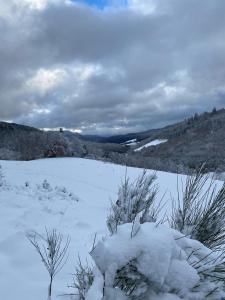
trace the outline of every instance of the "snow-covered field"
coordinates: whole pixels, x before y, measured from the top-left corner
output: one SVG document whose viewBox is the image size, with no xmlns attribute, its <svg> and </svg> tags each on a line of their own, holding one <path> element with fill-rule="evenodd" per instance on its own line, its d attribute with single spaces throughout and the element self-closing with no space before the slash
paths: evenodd
<svg viewBox="0 0 225 300">
<path fill-rule="evenodd" d="M 97 161 L 74 158 L 63 158 L 61 159 L 49 159 L 26 162 L 0 161 L 5 178 L 6 187 L 0 190 L 0 300 L 39 300 L 47 298 L 48 275 L 36 252 L 25 236 L 31 229 L 43 234 L 46 228 L 55 228 L 65 235 L 70 235 L 71 239 L 69 250 L 70 256 L 65 266 L 55 279 L 54 284 L 54 299 L 67 299 L 61 295 L 74 292 L 67 287 L 72 281 L 71 273 L 73 273 L 77 262 L 78 253 L 82 261 L 91 260 L 89 254 L 96 233 L 98 240 L 107 233 L 106 218 L 109 212 L 110 202 L 116 200 L 118 188 L 126 172 L 125 167 Z M 170 215 L 171 205 L 171 195 L 176 195 L 177 175 L 163 172 L 157 172 L 158 182 L 160 189 L 158 196 L 159 200 L 165 192 L 164 200 L 165 204 L 163 215 L 166 210 Z M 129 167 L 127 171 L 129 177 L 134 180 L 143 170 Z M 46 190 L 42 185 L 44 179 L 50 184 L 50 188 Z"/>
</svg>

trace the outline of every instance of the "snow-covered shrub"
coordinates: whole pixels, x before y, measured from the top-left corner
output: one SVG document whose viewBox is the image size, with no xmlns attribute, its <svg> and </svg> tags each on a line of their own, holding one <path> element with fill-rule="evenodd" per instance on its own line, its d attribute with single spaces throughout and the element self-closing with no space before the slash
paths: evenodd
<svg viewBox="0 0 225 300">
<path fill-rule="evenodd" d="M 0 164 L 0 188 L 6 189 L 10 189 L 11 188 L 10 183 L 9 185 L 5 178 L 4 172 L 2 167 Z"/>
<path fill-rule="evenodd" d="M 132 224 L 125 224 L 118 226 L 116 234 L 110 235 L 98 243 L 91 253 L 92 258 L 93 258 L 100 273 L 95 277 L 94 282 L 88 292 L 86 299 L 89 300 L 123 300 L 127 299 L 150 300 L 201 300 L 205 299 L 214 300 L 220 300 L 225 299 L 225 289 L 224 285 L 225 279 L 225 262 L 223 256 L 213 252 L 198 241 L 190 239 L 179 232 L 164 225 L 153 223 L 145 223 L 140 226 L 138 233 L 131 239 L 130 233 L 132 229 Z"/>
<path fill-rule="evenodd" d="M 107 225 L 109 230 L 112 234 L 116 233 L 118 225 L 128 223 L 132 223 L 138 218 L 140 223 L 150 222 L 156 220 L 157 213 L 157 209 L 154 208 L 154 202 L 157 192 L 157 185 L 155 184 L 156 176 L 155 174 L 147 175 L 146 171 L 143 171 L 142 175 L 134 182 L 130 182 L 130 181 L 126 174 L 124 181 L 119 188 L 117 201 L 111 205 L 111 212 L 107 220 Z"/>
<path fill-rule="evenodd" d="M 66 187 L 61 186 L 63 187 L 58 186 L 52 187 L 50 183 L 46 180 L 44 180 L 42 184 L 39 184 L 35 187 L 37 188 L 32 188 L 30 184 L 27 185 L 25 184 L 26 187 L 30 187 L 31 189 L 31 193 L 35 194 L 35 197 L 38 197 L 40 201 L 51 200 L 55 200 L 57 199 L 62 200 L 66 200 L 79 201 L 78 197 L 71 192 L 66 189 Z"/>
<path fill-rule="evenodd" d="M 2 169 L 2 167 L 0 164 L 0 186 L 1 188 L 4 184 L 4 177 Z"/>
<path fill-rule="evenodd" d="M 112 206 L 110 215 L 106 222 L 111 235 L 106 237 L 96 245 L 91 254 L 96 266 L 94 281 L 87 294 L 85 300 L 177 300 L 181 299 L 188 300 L 221 300 L 225 299 L 225 258 L 223 250 L 225 243 L 225 184 L 219 191 L 208 175 L 204 175 L 201 169 L 191 176 L 188 176 L 185 184 L 182 188 L 182 198 L 180 198 L 180 191 L 178 187 L 178 204 L 174 208 L 172 218 L 169 222 L 172 227 L 156 222 L 157 213 L 160 208 L 155 209 L 155 200 L 157 192 L 154 175 L 147 177 L 146 172 L 132 184 L 127 177 L 119 190 L 118 199 Z"/>
<path fill-rule="evenodd" d="M 43 190 L 50 191 L 52 190 L 50 183 L 45 179 L 42 184 L 41 186 Z"/>
<path fill-rule="evenodd" d="M 84 266 L 81 261 L 79 256 L 79 260 L 78 265 L 75 270 L 75 272 L 73 275 L 73 282 L 72 286 L 69 286 L 74 289 L 75 289 L 75 291 L 74 295 L 76 295 L 78 296 L 78 300 L 85 300 L 86 295 L 89 289 L 93 283 L 94 277 L 94 275 L 93 268 L 88 265 Z"/>
<path fill-rule="evenodd" d="M 13 189 L 12 188 L 12 186 L 6 181 L 3 169 L 1 165 L 0 166 L 0 189 L 7 190 Z"/>
<path fill-rule="evenodd" d="M 215 250 L 225 246 L 225 183 L 218 191 L 213 179 L 211 181 L 208 175 L 204 175 L 201 169 L 187 177 L 185 185 L 182 189 L 182 196 L 178 195 L 178 200 L 174 208 L 171 225 L 176 229 L 188 236 L 201 242 L 208 247 Z"/>
<path fill-rule="evenodd" d="M 66 187 L 62 187 L 56 186 L 54 189 L 55 193 L 60 197 L 63 199 L 70 199 L 75 201 L 79 201 L 78 197 L 77 197 L 71 192 L 66 189 Z"/>
<path fill-rule="evenodd" d="M 30 186 L 30 184 L 27 180 L 25 183 L 25 187 L 29 188 Z"/>
</svg>

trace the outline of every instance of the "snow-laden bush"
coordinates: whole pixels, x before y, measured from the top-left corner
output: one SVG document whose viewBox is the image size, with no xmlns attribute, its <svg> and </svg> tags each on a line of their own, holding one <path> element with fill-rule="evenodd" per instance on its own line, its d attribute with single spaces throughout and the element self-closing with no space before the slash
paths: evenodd
<svg viewBox="0 0 225 300">
<path fill-rule="evenodd" d="M 213 252 L 198 241 L 190 239 L 179 232 L 164 225 L 156 225 L 156 223 L 146 223 L 141 225 L 137 234 L 131 238 L 132 224 L 126 224 L 118 226 L 116 234 L 107 236 L 106 238 L 98 243 L 91 253 L 97 267 L 100 272 L 95 277 L 94 282 L 87 295 L 86 300 L 123 300 L 127 299 L 154 300 L 176 300 L 180 299 L 191 300 L 201 300 L 205 299 L 214 300 L 220 300 L 225 299 L 225 290 L 224 286 L 225 278 L 225 262 L 222 256 Z"/>
<path fill-rule="evenodd" d="M 5 190 L 10 190 L 12 188 L 10 184 L 6 181 L 3 169 L 1 165 L 0 166 L 0 189 Z"/>
<path fill-rule="evenodd" d="M 4 172 L 2 167 L 0 164 L 0 188 L 7 189 L 11 188 L 10 187 L 10 185 L 6 182 Z"/>
<path fill-rule="evenodd" d="M 146 172 L 132 184 L 126 176 L 124 183 L 120 187 L 116 203 L 112 204 L 111 213 L 107 221 L 110 234 L 97 244 L 90 254 L 96 265 L 94 281 L 87 294 L 85 300 L 177 300 L 181 299 L 190 300 L 221 300 L 225 299 L 225 258 L 224 253 L 225 237 L 225 184 L 218 190 L 213 180 L 209 181 L 209 176 L 203 174 L 201 169 L 191 176 L 188 176 L 185 185 L 178 189 L 178 199 L 173 211 L 172 220 L 168 221 L 173 228 L 160 224 L 160 220 L 156 220 L 157 214 L 160 207 L 156 208 L 155 204 L 157 189 L 155 182 L 155 175 L 147 176 Z M 179 196 L 182 191 L 182 198 Z"/>
<path fill-rule="evenodd" d="M 45 179 L 40 187 L 41 188 L 46 191 L 52 191 L 52 188 L 49 182 Z"/>
<path fill-rule="evenodd" d="M 2 167 L 0 164 L 0 189 L 4 184 L 4 177 L 2 169 Z"/>
<path fill-rule="evenodd" d="M 178 201 L 175 202 L 171 224 L 171 226 L 188 236 L 201 242 L 211 249 L 217 250 L 225 247 L 225 184 L 218 190 L 212 178 L 211 181 L 209 175 L 203 174 L 201 169 L 187 177 L 185 184 L 182 188 L 177 190 L 182 190 L 182 194 L 178 196 Z"/>
<path fill-rule="evenodd" d="M 2 180 L 4 189 L 9 189 L 14 190 L 15 193 L 18 194 L 34 199 L 38 199 L 43 205 L 48 205 L 52 204 L 52 202 L 56 203 L 58 200 L 61 201 L 77 202 L 80 200 L 79 199 L 73 192 L 69 191 L 66 187 L 62 186 L 53 186 L 46 180 L 45 180 L 40 184 L 33 184 L 27 181 L 22 185 L 11 185 L 7 183 L 4 179 L 4 176 L 2 176 Z M 0 178 L 0 183 L 1 181 L 1 176 Z"/>
<path fill-rule="evenodd" d="M 35 186 L 33 186 L 29 183 L 26 182 L 24 192 L 28 193 L 32 195 L 42 201 L 54 200 L 64 200 L 79 201 L 78 197 L 71 192 L 67 190 L 67 188 L 63 186 L 57 186 L 53 187 L 46 179 L 42 183 Z"/>
<path fill-rule="evenodd" d="M 135 182 L 130 182 L 129 177 L 125 176 L 125 180 L 124 181 L 119 188 L 117 201 L 111 205 L 111 212 L 107 220 L 107 225 L 109 230 L 112 234 L 116 233 L 118 225 L 134 222 L 138 216 L 140 223 L 151 222 L 156 220 L 157 214 L 157 210 L 154 206 L 154 202 L 157 192 L 157 185 L 155 184 L 156 176 L 155 174 L 147 175 L 147 171 L 143 171 L 142 175 L 138 177 Z"/>
</svg>

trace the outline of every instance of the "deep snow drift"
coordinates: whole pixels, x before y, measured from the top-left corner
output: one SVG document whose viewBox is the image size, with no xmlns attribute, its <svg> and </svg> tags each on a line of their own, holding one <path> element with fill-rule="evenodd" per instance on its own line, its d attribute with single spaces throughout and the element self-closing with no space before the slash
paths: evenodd
<svg viewBox="0 0 225 300">
<path fill-rule="evenodd" d="M 78 253 L 84 262 L 91 259 L 89 253 L 96 233 L 98 241 L 107 234 L 106 222 L 111 200 L 116 201 L 118 187 L 124 177 L 126 167 L 96 161 L 73 158 L 64 158 L 62 159 L 49 159 L 25 162 L 0 161 L 3 171 L 6 184 L 4 188 L 0 188 L 0 291 L 0 299 L 9 300 L 38 300 L 47 298 L 48 275 L 37 254 L 26 238 L 26 233 L 33 230 L 43 233 L 46 228 L 55 228 L 65 235 L 69 234 L 71 238 L 70 255 L 66 265 L 56 278 L 53 285 L 54 295 L 53 299 L 61 295 L 75 292 L 66 287 L 72 282 L 71 274 L 74 270 L 77 262 Z M 163 172 L 157 172 L 158 182 L 160 189 L 158 196 L 159 200 L 166 191 L 165 204 L 162 212 L 163 216 L 166 210 L 170 215 L 171 207 L 171 196 L 176 195 L 177 175 Z M 143 170 L 128 167 L 127 173 L 130 178 L 135 179 Z"/>
</svg>

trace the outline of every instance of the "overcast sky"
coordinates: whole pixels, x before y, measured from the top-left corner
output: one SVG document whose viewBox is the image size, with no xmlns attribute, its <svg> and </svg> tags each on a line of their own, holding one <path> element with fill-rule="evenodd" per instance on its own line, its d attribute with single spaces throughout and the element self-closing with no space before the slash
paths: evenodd
<svg viewBox="0 0 225 300">
<path fill-rule="evenodd" d="M 94 0 L 78 1 L 64 0 L 0 0 L 0 120 L 17 122 L 43 128 L 53 128 L 62 127 L 80 130 L 84 133 L 111 134 L 139 131 L 161 126 L 178 121 L 196 112 L 210 110 L 215 106 L 219 108 L 225 106 L 225 0 L 219 0 Z"/>
</svg>

